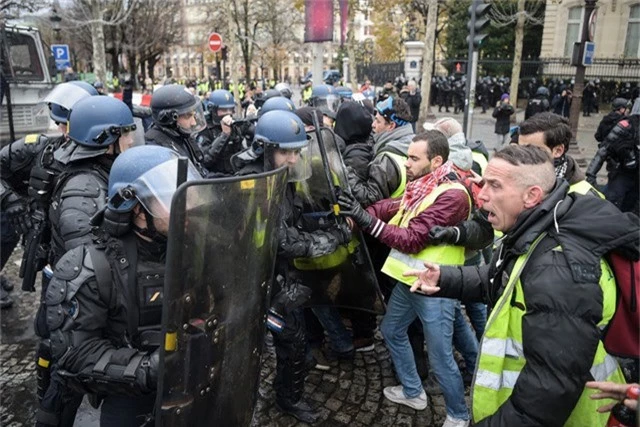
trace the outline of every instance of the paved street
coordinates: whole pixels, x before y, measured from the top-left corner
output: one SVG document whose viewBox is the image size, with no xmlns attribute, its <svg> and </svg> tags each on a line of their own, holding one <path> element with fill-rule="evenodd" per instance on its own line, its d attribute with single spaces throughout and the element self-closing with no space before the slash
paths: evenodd
<svg viewBox="0 0 640 427">
<path fill-rule="evenodd" d="M 403 406 L 399 406 L 384 399 L 381 392 L 384 387 L 397 384 L 391 366 L 389 354 L 378 335 L 375 350 L 369 353 L 358 353 L 353 361 L 342 361 L 326 372 L 314 371 L 308 377 L 306 388 L 311 404 L 322 413 L 321 426 L 441 426 L 445 416 L 442 396 L 429 393 L 430 406 L 425 411 L 415 411 Z M 13 307 L 1 312 L 0 363 L 0 425 L 10 427 L 33 425 L 35 417 L 35 374 L 34 351 L 36 340 L 33 331 L 33 320 L 37 306 L 37 294 L 21 293 L 17 275 L 21 253 L 17 250 L 3 272 L 15 283 L 16 289 L 11 293 L 15 303 Z M 289 416 L 283 416 L 275 409 L 273 391 L 271 385 L 274 377 L 275 359 L 273 348 L 267 346 L 258 403 L 254 418 L 254 426 L 302 426 Z M 592 135 L 603 115 L 595 115 L 589 118 L 582 118 L 578 139 L 583 156 L 590 160 L 597 147 Z M 489 114 L 479 114 L 479 108 L 474 120 L 473 139 L 483 139 L 490 150 L 495 149 L 494 121 Z M 98 426 L 97 415 L 85 402 L 75 423 L 80 426 Z M 519 111 L 518 118 L 523 119 L 523 112 Z M 445 115 L 435 112 L 437 118 Z M 460 114 L 456 118 L 463 121 Z"/>
</svg>

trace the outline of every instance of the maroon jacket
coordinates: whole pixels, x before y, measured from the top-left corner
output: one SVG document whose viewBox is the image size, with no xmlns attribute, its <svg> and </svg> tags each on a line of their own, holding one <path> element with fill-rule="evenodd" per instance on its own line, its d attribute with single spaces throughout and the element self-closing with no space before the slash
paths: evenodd
<svg viewBox="0 0 640 427">
<path fill-rule="evenodd" d="M 466 191 L 454 189 L 445 192 L 436 199 L 434 203 L 410 221 L 407 228 L 387 224 L 399 210 L 401 198 L 380 200 L 365 210 L 377 219 L 365 231 L 386 245 L 403 253 L 414 254 L 424 249 L 429 243 L 428 233 L 433 226 L 454 226 L 468 218 L 470 211 L 469 199 Z"/>
</svg>

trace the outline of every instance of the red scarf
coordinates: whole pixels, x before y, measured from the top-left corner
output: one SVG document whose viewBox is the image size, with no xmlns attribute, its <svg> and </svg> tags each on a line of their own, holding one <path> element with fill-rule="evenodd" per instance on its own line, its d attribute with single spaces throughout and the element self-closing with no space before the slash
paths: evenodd
<svg viewBox="0 0 640 427">
<path fill-rule="evenodd" d="M 401 203 L 401 208 L 405 213 L 417 208 L 422 201 L 440 184 L 444 182 L 450 182 L 450 180 L 447 176 L 453 171 L 453 162 L 448 161 L 433 171 L 413 181 L 407 183 Z"/>
</svg>

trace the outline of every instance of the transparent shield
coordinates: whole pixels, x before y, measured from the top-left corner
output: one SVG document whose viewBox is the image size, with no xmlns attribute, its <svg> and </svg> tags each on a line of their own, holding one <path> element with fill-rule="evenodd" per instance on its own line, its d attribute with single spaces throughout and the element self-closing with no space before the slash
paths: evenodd
<svg viewBox="0 0 640 427">
<path fill-rule="evenodd" d="M 302 182 L 309 179 L 312 175 L 312 170 L 310 156 L 310 152 L 308 146 L 294 149 L 283 149 L 271 144 L 266 144 L 264 150 L 264 159 L 265 171 L 275 170 L 283 166 L 287 166 L 289 173 L 288 182 Z"/>
<path fill-rule="evenodd" d="M 375 273 L 362 233 L 359 231 L 354 233 L 349 244 L 341 246 L 333 253 L 322 257 L 310 258 L 296 258 L 293 262 L 294 267 L 301 273 L 303 283 L 312 289 L 311 306 L 329 305 L 360 310 L 379 314 L 384 313 L 384 304 Z M 313 133 L 309 146 L 312 173 L 310 179 L 296 184 L 297 192 L 303 199 L 303 217 L 304 229 L 311 231 L 326 228 L 345 219 L 335 216 L 333 209 L 334 196 L 348 188 L 346 170 L 332 132 L 326 128 L 321 128 L 322 141 L 325 147 L 328 175 L 316 133 Z"/>
<path fill-rule="evenodd" d="M 44 98 L 39 102 L 48 104 L 53 103 L 61 106 L 68 110 L 72 109 L 73 105 L 83 98 L 91 96 L 86 90 L 78 86 L 63 83 L 58 85 Z"/>
<path fill-rule="evenodd" d="M 191 426 L 207 424 L 226 426 L 250 426 L 256 398 L 267 311 L 277 248 L 276 234 L 279 211 L 286 186 L 286 168 L 255 176 L 188 182 L 179 187 L 173 199 L 168 246 L 162 325 L 165 343 L 160 360 L 160 371 L 156 409 L 156 426 Z"/>
<path fill-rule="evenodd" d="M 206 129 L 206 121 L 202 104 L 201 102 L 198 102 L 194 105 L 182 110 L 177 111 L 178 116 L 177 119 L 177 125 L 184 133 L 192 135 Z"/>
</svg>

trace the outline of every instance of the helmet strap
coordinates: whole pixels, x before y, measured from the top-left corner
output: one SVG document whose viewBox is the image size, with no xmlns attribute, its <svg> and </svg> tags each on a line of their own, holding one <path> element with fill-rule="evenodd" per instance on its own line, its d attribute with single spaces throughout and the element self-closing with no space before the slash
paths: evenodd
<svg viewBox="0 0 640 427">
<path fill-rule="evenodd" d="M 142 228 L 138 226 L 134 223 L 132 226 L 133 230 L 142 236 L 152 240 L 154 243 L 161 244 L 167 244 L 168 238 L 157 231 L 154 224 L 154 217 L 145 209 L 141 209 L 144 214 L 147 227 L 146 228 Z"/>
</svg>

